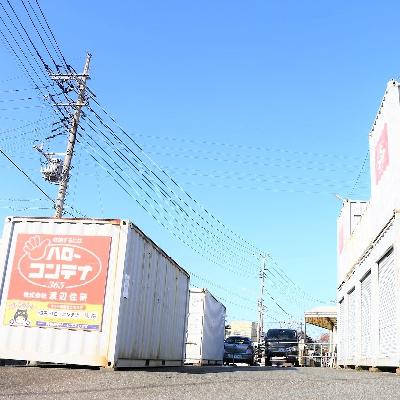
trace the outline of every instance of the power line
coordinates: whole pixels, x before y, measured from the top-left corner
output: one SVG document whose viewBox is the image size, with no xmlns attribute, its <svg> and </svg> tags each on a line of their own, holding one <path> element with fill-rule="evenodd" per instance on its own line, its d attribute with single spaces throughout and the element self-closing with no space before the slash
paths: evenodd
<svg viewBox="0 0 400 400">
<path fill-rule="evenodd" d="M 59 68 L 58 65 L 55 61 L 47 47 L 47 46 L 40 33 L 32 19 L 32 18 L 25 4 L 24 0 L 21 0 L 21 1 L 26 12 L 32 24 L 42 43 L 47 52 L 47 53 L 53 62 L 53 63 L 58 71 Z M 28 2 L 32 9 L 35 15 L 37 15 L 36 14 L 29 1 Z M 9 0 L 7 0 L 8 2 L 9 4 Z"/>
<path fill-rule="evenodd" d="M 160 140 L 165 141 L 169 141 L 193 144 L 196 145 L 207 145 L 213 148 L 220 146 L 221 147 L 225 147 L 237 149 L 242 151 L 244 150 L 259 151 L 263 153 L 265 158 L 265 152 L 279 153 L 283 153 L 292 155 L 309 156 L 314 159 L 317 157 L 321 157 L 325 159 L 331 157 L 335 160 L 339 159 L 344 160 L 351 160 L 358 161 L 360 157 L 348 156 L 341 154 L 337 154 L 294 150 L 264 146 L 251 145 L 240 143 L 235 143 L 219 142 L 211 140 L 201 139 L 190 139 L 182 137 L 173 137 L 165 135 L 160 135 L 142 134 L 135 131 L 135 136 L 150 139 L 155 139 L 158 144 Z M 168 147 L 162 146 L 163 149 L 169 149 Z M 171 147 L 170 149 L 176 150 L 176 147 Z M 179 151 L 184 150 L 180 147 Z"/>
<path fill-rule="evenodd" d="M 44 13 L 43 12 L 38 1 L 39 0 L 35 0 L 36 4 L 47 27 L 53 39 L 55 44 L 55 48 L 56 48 L 63 61 L 68 70 L 70 66 L 67 63 L 61 51 L 56 39 Z M 49 42 L 51 43 L 51 41 L 49 38 Z M 32 9 L 34 8 L 31 5 Z M 44 27 L 43 30 L 45 31 Z"/>
<path fill-rule="evenodd" d="M 216 228 L 218 232 L 222 233 L 221 229 L 226 231 L 227 235 L 226 236 L 233 242 L 240 245 L 245 246 L 249 246 L 249 250 L 255 254 L 259 254 L 260 252 L 256 247 L 243 238 L 235 232 L 230 229 L 203 206 L 197 201 L 186 191 L 161 167 L 146 153 L 143 150 L 132 138 L 126 131 L 117 124 L 118 129 L 122 132 L 127 139 L 131 141 L 156 170 L 160 172 L 162 177 L 166 178 L 167 180 L 191 202 L 198 208 L 200 212 L 205 213 L 211 220 L 217 224 Z M 95 115 L 105 127 L 111 129 L 108 125 L 104 123 L 99 115 L 95 111 Z M 112 121 L 114 121 L 113 117 L 111 117 L 107 114 Z M 94 110 L 89 107 L 90 110 L 94 112 Z M 107 112 L 102 108 L 101 108 L 103 112 Z M 99 103 L 95 100 L 96 104 Z M 208 223 L 207 220 L 204 222 Z"/>
<path fill-rule="evenodd" d="M 17 93 L 27 91 L 31 91 L 34 89 L 39 89 L 39 87 L 37 86 L 33 87 L 25 88 L 20 88 L 10 89 L 0 90 L 0 93 L 4 94 L 7 93 Z M 50 85 L 46 85 L 40 88 L 45 89 L 52 87 Z"/>
<path fill-rule="evenodd" d="M 351 198 L 356 188 L 359 187 L 359 183 L 362 175 L 364 171 L 366 166 L 369 159 L 369 150 L 368 150 L 363 162 L 360 170 L 354 182 L 354 184 L 350 192 L 349 193 L 348 198 Z"/>
<path fill-rule="evenodd" d="M 193 243 L 188 243 L 187 238 L 183 237 L 185 233 L 182 224 L 183 220 L 195 225 L 190 229 L 195 229 L 196 225 L 205 232 L 213 230 L 208 239 L 204 243 L 202 250 L 204 252 L 206 248 L 206 243 L 214 243 L 218 240 L 226 241 L 225 246 L 232 248 L 250 259 L 260 251 L 252 244 L 233 231 L 213 215 L 199 203 L 187 192 L 138 145 L 132 138 L 98 102 L 94 101 L 103 113 L 108 117 L 132 146 L 127 145 L 109 124 L 92 108 L 91 113 L 111 135 L 104 143 L 108 143 L 109 148 L 113 150 L 114 157 L 118 156 L 119 160 L 111 158 L 109 163 L 102 159 L 104 169 L 124 191 L 138 203 L 144 210 L 151 208 L 159 211 L 150 211 L 153 217 L 165 227 L 171 229 L 170 222 L 173 216 L 174 225 L 178 224 L 179 230 L 179 239 L 192 248 Z M 43 13 L 37 1 L 36 3 L 50 32 L 50 37 L 29 0 L 26 0 L 43 31 L 48 39 L 53 38 L 54 42 L 49 40 L 52 46 L 59 54 L 64 62 L 67 69 L 71 68 L 65 61 L 57 42 Z M 132 195 L 132 191 L 137 182 L 132 184 L 132 175 L 126 176 L 120 165 L 129 166 L 130 173 L 135 174 L 142 180 L 137 188 L 148 195 L 141 198 L 142 203 Z M 58 67 L 50 51 L 39 32 L 39 28 L 32 20 L 33 16 L 23 2 L 25 8 L 35 29 L 54 64 Z M 47 72 L 50 69 L 25 30 L 26 35 Z M 40 78 L 36 71 L 25 54 L 29 65 L 36 75 Z M 98 157 L 98 154 L 93 155 L 93 145 L 89 153 L 91 157 Z M 84 146 L 89 144 L 82 138 L 81 142 Z M 54 103 L 56 103 L 53 95 L 48 98 Z M 96 145 L 97 138 L 93 138 L 92 144 Z M 67 97 L 65 91 L 55 96 L 63 95 Z M 135 147 L 138 151 L 132 151 L 131 146 Z M 38 69 L 43 75 L 43 67 Z M 170 209 L 165 208 L 165 204 L 169 204 Z M 98 131 L 98 127 L 94 129 L 91 130 Z M 11 45 L 11 50 L 15 51 Z M 172 235 L 177 236 L 176 232 Z M 168 219 L 164 218 L 169 215 Z M 25 44 L 29 51 L 29 47 Z"/>
<path fill-rule="evenodd" d="M 89 125 L 93 129 L 94 129 L 102 135 L 107 139 L 105 143 L 111 147 L 113 151 L 122 161 L 129 168 L 135 168 L 132 170 L 136 173 L 139 173 L 139 177 L 143 177 L 141 169 L 148 170 L 148 167 L 146 167 L 141 159 L 135 156 L 138 162 L 137 166 L 133 165 L 130 160 L 125 157 L 120 151 L 112 142 L 102 131 L 97 129 L 90 122 Z M 93 140 L 94 145 L 99 146 L 108 158 L 110 156 L 110 152 L 104 150 L 99 144 L 97 140 Z M 152 190 L 155 188 L 150 186 L 154 184 L 154 182 L 150 182 L 146 176 L 144 181 L 148 187 Z M 169 200 L 169 193 L 173 194 L 167 186 L 168 193 L 164 191 L 163 194 Z M 155 185 L 158 189 L 163 190 L 156 181 Z M 186 217 L 190 218 L 193 223 L 195 223 L 193 219 L 186 212 Z M 205 230 L 205 234 L 211 234 L 209 230 Z M 182 212 L 183 210 L 180 206 L 178 211 Z M 185 203 L 185 206 L 189 207 L 187 203 Z M 152 174 L 147 176 L 151 178 Z M 159 182 L 164 183 L 161 179 Z M 172 204 L 176 206 L 176 202 Z M 183 199 L 177 198 L 181 201 Z M 196 211 L 192 209 L 193 213 Z M 191 225 L 195 228 L 197 226 Z M 196 224 L 200 227 L 199 223 Z M 126 172 L 124 169 L 124 175 Z M 151 198 L 151 196 L 148 197 Z M 178 210 L 174 209 L 176 211 Z"/>
<path fill-rule="evenodd" d="M 140 205 L 142 209 L 150 215 L 173 235 L 183 243 L 200 255 L 212 262 L 223 269 L 243 277 L 251 278 L 252 276 L 246 271 L 241 272 L 236 269 L 234 270 L 223 263 L 217 260 L 210 258 L 207 252 L 204 248 L 204 243 L 201 238 L 196 246 L 189 242 L 187 237 L 180 227 L 175 227 L 174 231 L 169 224 L 169 220 L 164 216 L 169 213 L 156 201 L 153 202 L 160 207 L 157 211 L 156 207 L 148 201 L 151 197 L 140 185 L 136 183 L 137 188 L 147 195 L 148 199 L 141 197 L 135 188 L 122 176 L 124 173 L 122 168 L 118 166 L 119 172 L 108 162 L 104 159 L 107 153 L 106 151 L 103 157 L 98 151 L 96 151 L 92 144 L 86 142 L 88 146 L 98 154 L 95 155 L 89 150 L 83 147 L 93 158 L 98 163 L 99 163 L 122 189 Z M 82 146 L 82 136 L 80 143 Z M 102 165 L 102 162 L 107 165 L 107 166 Z M 136 196 L 132 194 L 132 190 L 136 195 Z M 101 161 L 97 158 L 100 157 Z M 152 208 L 154 212 L 151 211 Z"/>
<path fill-rule="evenodd" d="M 2 149 L 0 149 L 0 153 L 6 158 L 7 158 L 10 163 L 23 175 L 24 175 L 27 180 L 32 184 L 49 200 L 54 204 L 55 204 L 54 200 L 45 192 L 44 191 L 32 178 L 15 163 Z"/>
<path fill-rule="evenodd" d="M 211 157 L 212 152 L 207 152 L 207 154 L 203 155 L 198 151 L 187 154 L 180 152 L 151 151 L 152 156 L 167 157 L 170 159 L 179 158 L 201 161 L 212 161 L 222 165 L 223 163 L 237 165 L 251 167 L 285 167 L 286 169 L 293 168 L 308 171 L 330 172 L 334 173 L 339 172 L 343 172 L 344 168 L 343 164 L 338 164 L 336 168 L 332 167 L 332 163 L 327 164 L 323 164 L 312 161 L 313 162 L 307 162 L 291 159 L 260 157 L 261 161 L 253 161 L 258 158 L 252 157 L 243 158 L 243 155 L 238 155 L 237 157 L 227 158 L 225 153 L 217 154 Z M 354 165 L 347 164 L 346 167 L 350 171 L 354 171 Z M 288 161 L 285 164 L 284 161 Z"/>
</svg>

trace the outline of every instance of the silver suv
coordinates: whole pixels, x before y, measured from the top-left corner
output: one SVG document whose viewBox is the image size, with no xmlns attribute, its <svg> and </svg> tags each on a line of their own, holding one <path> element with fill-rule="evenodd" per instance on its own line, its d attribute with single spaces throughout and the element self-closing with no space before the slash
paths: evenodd
<svg viewBox="0 0 400 400">
<path fill-rule="evenodd" d="M 250 365 L 254 365 L 254 349 L 251 342 L 250 338 L 243 336 L 231 336 L 226 338 L 224 344 L 224 355 L 223 360 L 224 364 L 233 363 L 246 363 Z"/>
</svg>

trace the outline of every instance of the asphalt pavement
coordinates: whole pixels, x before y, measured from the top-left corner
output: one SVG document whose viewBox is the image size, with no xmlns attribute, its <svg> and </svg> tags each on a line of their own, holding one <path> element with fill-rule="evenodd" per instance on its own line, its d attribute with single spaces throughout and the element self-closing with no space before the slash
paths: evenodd
<svg viewBox="0 0 400 400">
<path fill-rule="evenodd" d="M 400 399 L 400 376 L 393 373 L 317 368 L 236 367 L 203 367 L 191 366 L 180 368 L 169 368 L 145 370 L 131 370 L 117 371 L 105 369 L 98 370 L 77 368 L 23 367 L 8 366 L 0 368 L 0 399 L 31 400 L 57 399 L 70 400 L 74 399 L 95 400 L 103 399 L 120 400 L 134 399 L 139 400 L 177 399 L 188 400 L 212 399 L 231 400 L 236 399 L 267 400 L 311 400 L 315 399 L 344 400 Z"/>
</svg>

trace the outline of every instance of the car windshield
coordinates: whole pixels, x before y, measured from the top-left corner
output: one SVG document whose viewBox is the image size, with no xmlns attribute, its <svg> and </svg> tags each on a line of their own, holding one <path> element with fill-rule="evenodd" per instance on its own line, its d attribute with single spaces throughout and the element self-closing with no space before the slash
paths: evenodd
<svg viewBox="0 0 400 400">
<path fill-rule="evenodd" d="M 281 329 L 269 329 L 267 333 L 266 339 L 269 340 L 297 340 L 297 334 L 295 330 Z"/>
<path fill-rule="evenodd" d="M 230 344 L 250 344 L 250 339 L 242 337 L 228 337 L 225 341 L 225 343 Z"/>
</svg>

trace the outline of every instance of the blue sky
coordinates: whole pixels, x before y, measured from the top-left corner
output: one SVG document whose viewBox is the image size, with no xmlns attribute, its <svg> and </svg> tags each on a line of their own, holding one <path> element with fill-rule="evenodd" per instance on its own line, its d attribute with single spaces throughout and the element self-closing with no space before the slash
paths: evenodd
<svg viewBox="0 0 400 400">
<path fill-rule="evenodd" d="M 368 151 L 368 134 L 388 80 L 398 76 L 397 26 L 398 2 L 230 1 L 151 1 L 77 2 L 40 1 L 63 53 L 76 70 L 82 70 L 86 50 L 93 54 L 90 86 L 99 100 L 152 158 L 198 201 L 233 230 L 268 253 L 293 281 L 313 298 L 327 302 L 335 298 L 336 276 L 336 219 L 341 205 L 333 194 L 365 199 L 369 196 L 368 161 L 352 191 Z M 256 320 L 257 279 L 245 279 L 216 266 L 193 252 L 174 238 L 142 210 L 81 151 L 76 154 L 69 199 L 89 216 L 96 217 L 118 217 L 131 219 L 184 267 L 214 283 L 210 290 L 226 300 L 229 317 Z M 15 95 L 4 92 L 9 89 L 29 88 L 29 83 L 3 44 L 0 48 L 0 94 L 6 102 L 0 107 L 1 135 L 7 138 L 5 131 L 47 117 L 39 127 L 42 135 L 52 127 L 48 108 L 6 109 L 15 104 L 41 106 L 42 102 L 33 91 Z M 43 196 L 1 158 L 2 190 L 0 216 L 15 214 L 52 215 L 51 210 L 15 211 L 15 203 L 9 199 L 39 199 Z M 275 301 L 298 319 L 304 310 L 322 304 L 298 293 L 294 289 L 284 290 L 267 279 L 267 286 L 274 301 L 267 297 L 266 321 L 288 319 L 276 306 Z M 38 155 L 31 149 L 36 131 L 0 141 L 1 145 L 51 194 L 55 190 L 40 180 Z M 64 144 L 60 138 L 51 143 L 51 150 L 62 151 Z M 30 201 L 30 208 L 52 205 L 39 201 Z M 12 99 L 28 97 L 29 93 L 37 99 L 10 103 Z M 207 286 L 206 282 L 193 280 L 193 284 Z"/>
</svg>

